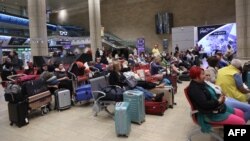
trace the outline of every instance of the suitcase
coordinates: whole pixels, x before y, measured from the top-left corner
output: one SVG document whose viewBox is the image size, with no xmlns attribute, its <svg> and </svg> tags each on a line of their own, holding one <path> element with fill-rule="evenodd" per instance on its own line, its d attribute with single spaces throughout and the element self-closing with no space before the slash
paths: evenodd
<svg viewBox="0 0 250 141">
<path fill-rule="evenodd" d="M 164 86 L 164 88 L 155 88 L 151 90 L 149 90 L 153 93 L 157 93 L 155 94 L 160 93 L 162 93 L 163 91 L 164 95 L 163 100 L 167 101 L 168 106 L 169 108 L 173 108 L 176 103 L 174 101 L 174 90 L 172 86 Z"/>
<path fill-rule="evenodd" d="M 28 104 L 29 110 L 33 110 L 36 109 L 41 108 L 42 112 L 42 115 L 47 113 L 48 112 L 50 108 L 49 107 L 50 103 L 52 100 L 51 94 L 50 91 L 46 91 L 41 93 L 28 97 Z"/>
<path fill-rule="evenodd" d="M 75 99 L 77 102 L 84 101 L 92 99 L 92 96 L 91 85 L 89 84 L 85 85 L 83 85 L 76 89 L 76 92 Z"/>
<path fill-rule="evenodd" d="M 128 102 L 118 102 L 117 104 L 116 102 L 115 111 L 115 128 L 117 136 L 128 136 L 131 130 L 131 120 L 130 116 L 129 111 L 130 106 Z"/>
<path fill-rule="evenodd" d="M 165 111 L 167 108 L 167 102 L 168 101 L 164 100 L 161 102 L 149 101 L 145 101 L 145 110 L 146 114 L 156 115 L 160 115 L 163 116 Z"/>
<path fill-rule="evenodd" d="M 8 110 L 10 123 L 11 127 L 13 124 L 16 124 L 16 126 L 21 127 L 28 124 L 29 123 L 28 118 L 28 103 L 25 101 L 20 101 L 22 102 L 14 103 L 10 103 L 9 101 L 8 106 Z"/>
<path fill-rule="evenodd" d="M 129 91 L 125 91 L 123 95 L 124 102 L 129 102 L 130 106 L 129 111 L 131 117 L 131 121 L 136 123 L 140 124 L 145 121 L 145 110 L 144 99 L 145 99 L 142 91 L 134 90 L 127 90 Z"/>
<path fill-rule="evenodd" d="M 57 110 L 61 110 L 70 108 L 71 106 L 71 98 L 70 91 L 67 89 L 60 89 L 56 91 L 55 92 L 55 105 Z"/>
</svg>

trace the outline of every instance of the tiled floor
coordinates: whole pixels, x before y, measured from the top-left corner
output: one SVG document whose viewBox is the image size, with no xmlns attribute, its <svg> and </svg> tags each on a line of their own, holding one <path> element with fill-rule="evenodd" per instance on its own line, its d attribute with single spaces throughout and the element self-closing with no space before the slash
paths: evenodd
<svg viewBox="0 0 250 141">
<path fill-rule="evenodd" d="M 75 106 L 70 109 L 61 112 L 53 111 L 42 117 L 39 112 L 33 114 L 29 125 L 20 128 L 13 126 L 12 128 L 9 124 L 7 107 L 7 103 L 4 101 L 3 94 L 3 90 L 1 87 L 0 100 L 0 141 L 58 141 L 107 141 L 119 141 L 117 140 L 135 141 L 186 141 L 187 134 L 196 127 L 191 120 L 189 112 L 189 107 L 182 90 L 188 85 L 188 81 L 178 85 L 178 92 L 175 96 L 175 100 L 178 104 L 173 109 L 169 109 L 166 111 L 164 116 L 158 116 L 146 115 L 146 121 L 141 125 L 132 124 L 132 129 L 128 138 L 120 137 L 118 138 L 115 133 L 115 128 L 113 119 L 108 116 L 105 112 L 99 114 L 98 117 L 94 117 L 92 112 L 91 105 L 79 105 Z M 198 135 L 193 138 L 193 141 L 210 141 L 211 137 L 204 135 Z"/>
</svg>

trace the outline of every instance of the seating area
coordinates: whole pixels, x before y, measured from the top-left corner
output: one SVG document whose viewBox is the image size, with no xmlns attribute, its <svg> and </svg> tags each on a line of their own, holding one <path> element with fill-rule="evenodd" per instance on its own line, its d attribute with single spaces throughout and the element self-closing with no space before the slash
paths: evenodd
<svg viewBox="0 0 250 141">
<path fill-rule="evenodd" d="M 125 140 L 148 141 L 152 140 L 157 141 L 169 140 L 176 141 L 183 141 L 188 139 L 187 137 L 192 130 L 198 127 L 193 122 L 189 115 L 190 111 L 190 107 L 184 95 L 184 89 L 190 82 L 183 82 L 182 84 L 178 84 L 178 91 L 175 95 L 175 100 L 178 104 L 172 110 L 171 108 L 164 112 L 164 116 L 146 115 L 146 122 L 140 125 L 132 124 L 132 129 L 128 138 L 117 138 L 115 132 L 115 127 L 114 120 L 104 111 L 98 113 L 98 117 L 93 117 L 94 113 L 92 109 L 93 104 L 81 105 L 77 105 L 68 110 L 60 112 L 56 111 L 52 111 L 45 116 L 41 116 L 39 111 L 34 113 L 31 115 L 30 124 L 21 128 L 14 126 L 13 127 L 9 126 L 8 111 L 6 102 L 4 101 L 3 90 L 1 86 L 0 105 L 0 132 L 1 140 L 10 141 L 16 140 L 23 141 L 32 140 L 39 141 L 49 141 L 53 140 L 68 141 L 77 140 L 100 141 L 107 138 L 110 141 Z M 208 135 L 204 134 L 200 134 L 193 137 L 191 141 L 207 141 L 214 140 Z"/>
</svg>

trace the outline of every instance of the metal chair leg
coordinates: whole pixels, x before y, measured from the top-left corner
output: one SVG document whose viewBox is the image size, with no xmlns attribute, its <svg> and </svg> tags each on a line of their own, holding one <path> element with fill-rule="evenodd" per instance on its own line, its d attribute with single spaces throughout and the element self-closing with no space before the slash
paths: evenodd
<svg viewBox="0 0 250 141">
<path fill-rule="evenodd" d="M 219 141 L 224 141 L 224 139 L 220 136 L 217 134 L 213 132 L 210 133 L 211 136 Z"/>
</svg>

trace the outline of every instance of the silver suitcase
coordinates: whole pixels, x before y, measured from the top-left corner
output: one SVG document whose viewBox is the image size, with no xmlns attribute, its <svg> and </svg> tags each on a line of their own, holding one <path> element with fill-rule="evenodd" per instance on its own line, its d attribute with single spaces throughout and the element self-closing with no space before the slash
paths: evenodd
<svg viewBox="0 0 250 141">
<path fill-rule="evenodd" d="M 168 101 L 168 106 L 169 108 L 173 108 L 176 103 L 174 101 L 174 88 L 171 86 L 166 86 L 163 88 L 155 88 L 151 90 L 149 90 L 153 93 L 157 93 L 155 94 L 160 93 L 162 93 L 163 91 L 164 95 L 163 99 Z"/>
<path fill-rule="evenodd" d="M 56 91 L 55 94 L 55 103 L 56 109 L 60 111 L 61 110 L 67 109 L 71 107 L 71 100 L 70 91 L 67 89 L 60 89 Z"/>
</svg>

